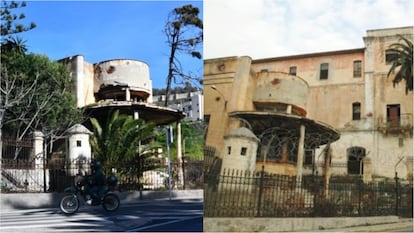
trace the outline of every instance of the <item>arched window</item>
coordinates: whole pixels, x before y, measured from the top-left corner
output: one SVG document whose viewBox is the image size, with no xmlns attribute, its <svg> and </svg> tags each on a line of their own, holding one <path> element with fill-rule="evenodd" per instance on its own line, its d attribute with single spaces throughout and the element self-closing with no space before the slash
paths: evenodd
<svg viewBox="0 0 414 233">
<path fill-rule="evenodd" d="M 365 148 L 361 147 L 351 147 L 347 149 L 347 153 L 348 163 L 347 161 L 348 174 L 361 175 L 363 174 L 363 160 L 366 154 Z"/>
</svg>

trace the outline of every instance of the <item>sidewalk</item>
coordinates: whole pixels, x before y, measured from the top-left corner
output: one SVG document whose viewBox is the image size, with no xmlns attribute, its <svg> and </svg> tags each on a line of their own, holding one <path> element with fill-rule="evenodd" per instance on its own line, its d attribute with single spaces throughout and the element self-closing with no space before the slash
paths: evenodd
<svg viewBox="0 0 414 233">
<path fill-rule="evenodd" d="M 321 230 L 321 232 L 412 232 L 413 230 L 413 219 L 404 218 L 400 218 L 398 222 L 393 223 L 389 223 L 379 224 L 367 226 L 359 226 L 349 227 L 334 229 Z"/>
<path fill-rule="evenodd" d="M 373 217 L 323 217 L 271 218 L 225 218 L 219 217 L 215 218 L 211 217 L 204 218 L 204 231 L 207 232 L 354 232 L 386 232 L 392 230 L 397 226 L 401 226 L 399 229 L 405 230 L 410 228 L 410 224 L 412 224 L 412 219 L 399 218 L 398 216 L 375 216 Z"/>
</svg>

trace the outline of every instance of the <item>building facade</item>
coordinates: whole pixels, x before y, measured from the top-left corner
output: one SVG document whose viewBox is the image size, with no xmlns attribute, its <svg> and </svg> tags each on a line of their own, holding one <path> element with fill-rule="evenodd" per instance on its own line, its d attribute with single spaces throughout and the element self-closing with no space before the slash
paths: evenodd
<svg viewBox="0 0 414 233">
<path fill-rule="evenodd" d="M 187 120 L 194 121 L 198 121 L 203 119 L 204 115 L 203 111 L 204 109 L 204 100 L 202 91 L 192 91 L 194 92 L 182 93 L 175 93 L 170 95 L 169 99 L 169 103 L 168 107 L 170 108 L 179 110 L 185 113 L 186 117 L 184 118 Z M 153 97 L 153 103 L 159 106 L 163 106 L 165 101 L 166 95 L 157 95 Z"/>
<path fill-rule="evenodd" d="M 205 117 L 209 125 L 205 144 L 215 148 L 219 157 L 225 158 L 225 147 L 223 138 L 233 130 L 251 123 L 246 117 L 238 117 L 234 112 L 247 111 L 286 112 L 327 124 L 339 132 L 341 138 L 313 147 L 305 145 L 303 161 L 293 161 L 296 163 L 301 162 L 303 166 L 296 164 L 290 172 L 277 171 L 276 173 L 295 174 L 302 168 L 304 174 L 321 173 L 328 145 L 330 157 L 328 162 L 332 175 L 360 175 L 366 182 L 376 179 L 391 178 L 397 175 L 401 178 L 412 180 L 413 147 L 412 132 L 413 96 L 412 92 L 406 94 L 404 81 L 394 87 L 392 81 L 393 77 L 387 78 L 390 66 L 388 59 L 393 54 L 387 51 L 392 43 L 398 42 L 400 35 L 413 40 L 413 26 L 387 29 L 369 30 L 363 39 L 365 47 L 356 49 L 253 60 L 249 57 L 229 57 L 205 60 L 204 68 Z M 266 85 L 282 86 L 279 82 L 283 76 L 297 77 L 305 81 L 308 87 L 306 91 L 296 90 L 297 86 L 286 87 L 291 89 L 291 93 L 284 93 L 275 89 L 269 92 L 264 91 L 260 94 L 267 94 L 268 101 L 257 101 L 257 89 L 261 84 L 262 76 L 273 74 L 272 81 Z M 297 103 L 288 105 L 278 104 L 270 104 L 273 100 L 283 98 L 285 103 Z M 327 136 L 323 134 L 319 134 L 320 141 Z M 305 101 L 298 101 L 302 96 L 307 96 Z M 279 163 L 284 167 L 289 167 L 288 163 Z M 260 158 L 259 149 L 256 158 Z"/>
</svg>

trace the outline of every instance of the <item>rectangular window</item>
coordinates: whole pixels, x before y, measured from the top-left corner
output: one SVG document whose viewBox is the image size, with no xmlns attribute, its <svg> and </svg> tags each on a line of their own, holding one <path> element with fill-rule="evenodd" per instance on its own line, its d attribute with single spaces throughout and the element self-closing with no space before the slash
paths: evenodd
<svg viewBox="0 0 414 233">
<path fill-rule="evenodd" d="M 387 126 L 390 127 L 399 127 L 400 125 L 400 104 L 393 104 L 391 105 L 387 105 Z"/>
<path fill-rule="evenodd" d="M 82 145 L 82 141 L 78 140 L 76 142 L 77 147 L 81 147 Z"/>
<path fill-rule="evenodd" d="M 231 153 L 231 146 L 229 146 L 227 147 L 228 155 L 232 154 Z"/>
<path fill-rule="evenodd" d="M 296 77 L 297 71 L 297 67 L 295 66 L 293 66 L 289 68 L 289 74 L 291 75 L 295 75 Z"/>
<path fill-rule="evenodd" d="M 385 55 L 385 61 L 387 65 L 391 64 L 392 62 L 397 60 L 398 58 L 398 53 L 396 51 L 392 50 L 386 50 Z"/>
<path fill-rule="evenodd" d="M 313 163 L 313 150 L 308 149 L 306 150 L 305 151 L 304 165 L 312 165 Z"/>
<path fill-rule="evenodd" d="M 329 65 L 328 63 L 322 63 L 320 66 L 320 80 L 324 80 L 328 79 L 328 75 Z"/>
<path fill-rule="evenodd" d="M 399 147 L 403 147 L 404 145 L 404 138 L 400 138 L 398 139 Z"/>
<path fill-rule="evenodd" d="M 354 60 L 353 71 L 353 76 L 356 77 L 361 77 L 362 75 L 362 62 L 359 60 L 355 61 Z"/>
<path fill-rule="evenodd" d="M 352 104 L 352 120 L 360 120 L 361 116 L 361 104 L 358 102 L 356 102 Z"/>
<path fill-rule="evenodd" d="M 243 156 L 245 156 L 247 153 L 247 148 L 246 147 L 242 147 L 241 150 L 240 154 Z"/>
</svg>

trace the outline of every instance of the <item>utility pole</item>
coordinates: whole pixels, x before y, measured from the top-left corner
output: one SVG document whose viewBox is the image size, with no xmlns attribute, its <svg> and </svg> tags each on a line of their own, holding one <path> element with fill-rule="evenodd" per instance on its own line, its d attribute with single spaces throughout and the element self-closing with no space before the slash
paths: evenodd
<svg viewBox="0 0 414 233">
<path fill-rule="evenodd" d="M 173 131 L 171 126 L 168 126 L 167 129 L 166 138 L 167 136 L 166 144 L 167 142 L 167 147 L 168 165 L 168 184 L 169 196 L 169 200 L 171 200 L 171 182 L 172 178 L 171 171 L 171 163 L 170 148 L 170 144 L 174 143 L 173 142 Z"/>
</svg>

